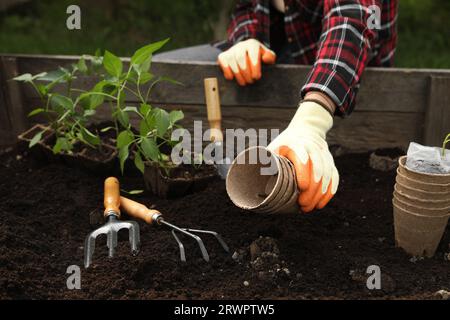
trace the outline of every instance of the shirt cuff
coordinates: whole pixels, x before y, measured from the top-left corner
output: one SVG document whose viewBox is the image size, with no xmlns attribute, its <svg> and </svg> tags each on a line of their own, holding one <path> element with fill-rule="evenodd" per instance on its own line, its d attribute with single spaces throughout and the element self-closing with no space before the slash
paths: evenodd
<svg viewBox="0 0 450 320">
<path fill-rule="evenodd" d="M 345 82 L 343 78 L 334 70 L 317 66 L 312 69 L 312 70 L 308 76 L 306 83 L 301 90 L 302 100 L 309 91 L 317 91 L 322 92 L 328 96 L 336 105 L 335 114 L 341 116 L 347 116 L 353 111 L 354 105 L 354 99 L 357 91 L 357 87 L 352 86 Z"/>
</svg>

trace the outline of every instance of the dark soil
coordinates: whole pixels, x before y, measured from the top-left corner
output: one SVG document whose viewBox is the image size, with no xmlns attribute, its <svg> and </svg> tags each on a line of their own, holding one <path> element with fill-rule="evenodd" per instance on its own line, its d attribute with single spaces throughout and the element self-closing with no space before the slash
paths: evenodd
<svg viewBox="0 0 450 320">
<path fill-rule="evenodd" d="M 386 156 L 391 158 L 392 159 L 398 158 L 399 157 L 405 155 L 405 151 L 399 148 L 387 148 L 383 149 L 378 149 L 373 152 L 378 156 Z"/>
<path fill-rule="evenodd" d="M 211 165 L 202 164 L 197 167 L 190 165 L 180 164 L 182 165 L 177 166 L 173 168 L 168 171 L 168 177 L 172 179 L 184 179 L 189 180 L 196 179 L 200 179 L 211 176 L 217 174 L 215 167 Z M 160 171 L 165 174 L 164 170 Z"/>
<path fill-rule="evenodd" d="M 75 145 L 72 151 L 75 157 L 79 156 L 79 155 L 94 161 L 101 162 L 105 162 L 111 159 L 116 149 L 104 145 L 111 142 L 108 140 L 103 140 L 102 138 L 101 143 L 102 145 L 97 148 L 94 148 L 80 142 Z"/>
<path fill-rule="evenodd" d="M 179 298 L 183 299 L 236 298 L 286 298 L 295 299 L 322 298 L 331 299 L 354 298 L 433 298 L 436 290 L 450 290 L 450 262 L 443 257 L 449 252 L 450 233 L 448 229 L 435 256 L 431 259 L 415 260 L 394 246 L 391 203 L 395 171 L 383 172 L 370 169 L 368 162 L 369 154 L 348 154 L 335 158 L 341 177 L 340 189 L 334 200 L 322 211 L 306 215 L 266 216 L 246 212 L 234 207 L 226 195 L 224 181 L 215 179 L 204 191 L 176 199 L 164 200 L 145 194 L 129 196 L 148 205 L 154 205 L 165 214 L 167 220 L 181 226 L 214 230 L 220 233 L 231 248 L 230 254 L 226 254 L 215 240 L 204 236 L 211 260 L 208 264 L 202 259 L 198 248 L 186 238 L 187 263 L 181 263 L 177 246 L 169 231 L 157 226 L 148 226 L 141 223 L 141 253 L 134 258 L 131 254 L 126 232 L 120 236 L 116 257 L 108 260 L 105 238 L 97 240 L 93 264 L 88 270 L 83 268 L 83 245 L 85 236 L 98 225 L 90 225 L 90 217 L 102 211 L 104 178 L 60 164 L 37 165 L 27 158 L 10 152 L 0 156 L 0 299 L 42 298 L 59 299 L 115 298 L 134 299 Z M 382 290 L 371 291 L 366 288 L 366 268 L 371 265 L 379 265 L 382 272 Z M 71 265 L 81 266 L 81 290 L 68 290 L 66 269 Z M 142 177 L 120 177 L 123 190 L 144 189 Z"/>
</svg>

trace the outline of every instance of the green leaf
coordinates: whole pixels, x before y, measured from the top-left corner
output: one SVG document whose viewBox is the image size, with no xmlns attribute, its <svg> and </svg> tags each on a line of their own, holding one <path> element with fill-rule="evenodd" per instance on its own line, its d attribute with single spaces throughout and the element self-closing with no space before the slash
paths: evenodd
<svg viewBox="0 0 450 320">
<path fill-rule="evenodd" d="M 13 80 L 17 81 L 26 82 L 31 82 L 33 79 L 32 75 L 30 73 L 26 73 L 24 74 L 23 74 L 19 76 L 13 78 Z"/>
<path fill-rule="evenodd" d="M 95 146 L 100 145 L 101 142 L 99 136 L 96 135 L 91 132 L 88 129 L 84 128 L 83 127 L 81 131 L 83 139 L 89 143 L 90 144 Z"/>
<path fill-rule="evenodd" d="M 51 86 L 50 85 L 46 86 L 41 84 L 36 84 L 36 86 L 38 90 L 42 96 L 47 96 L 49 89 L 51 89 Z"/>
<path fill-rule="evenodd" d="M 89 110 L 85 110 L 83 114 L 84 117 L 88 117 L 92 116 L 96 114 L 96 110 L 88 109 Z"/>
<path fill-rule="evenodd" d="M 87 73 L 88 69 L 84 57 L 81 57 L 77 64 L 77 67 L 79 71 L 83 73 Z"/>
<path fill-rule="evenodd" d="M 38 79 L 39 81 L 56 82 L 65 82 L 65 81 L 64 77 L 67 75 L 68 71 L 65 69 L 60 69 L 52 71 L 51 71 L 46 74 Z"/>
<path fill-rule="evenodd" d="M 122 61 L 116 56 L 110 52 L 106 50 L 103 59 L 103 65 L 106 71 L 112 76 L 119 78 L 122 73 L 123 67 Z"/>
<path fill-rule="evenodd" d="M 120 132 L 117 138 L 117 148 L 119 149 L 125 146 L 127 146 L 132 142 L 134 137 L 133 136 L 129 131 L 125 130 L 121 132 Z"/>
<path fill-rule="evenodd" d="M 124 91 L 122 91 L 119 96 L 118 99 L 118 103 L 120 107 L 124 106 L 126 98 L 126 95 Z"/>
<path fill-rule="evenodd" d="M 45 112 L 45 109 L 43 108 L 37 108 L 33 110 L 27 115 L 30 117 L 36 115 L 40 113 Z"/>
<path fill-rule="evenodd" d="M 90 106 L 91 108 L 95 108 L 103 103 L 104 101 L 105 96 L 102 94 L 95 94 L 98 93 L 103 93 L 103 89 L 107 83 L 105 80 L 102 80 L 95 85 L 91 92 L 92 94 L 90 97 Z"/>
<path fill-rule="evenodd" d="M 145 61 L 140 64 L 132 64 L 132 75 L 134 72 L 134 75 L 132 77 L 135 83 L 138 76 L 143 74 L 144 73 L 149 73 L 150 68 L 152 60 L 152 55 L 149 55 L 149 56 Z M 148 76 L 149 75 L 145 76 L 148 77 Z"/>
<path fill-rule="evenodd" d="M 26 82 L 30 82 L 36 79 L 38 79 L 38 80 L 46 76 L 48 74 L 45 72 L 40 73 L 35 75 L 34 76 L 29 73 L 26 73 L 21 75 L 14 78 L 12 79 L 16 81 Z"/>
<path fill-rule="evenodd" d="M 158 81 L 164 82 L 168 82 L 172 84 L 179 85 L 183 86 L 184 84 L 180 82 L 169 77 L 164 76 L 160 76 L 162 77 L 159 77 Z"/>
<path fill-rule="evenodd" d="M 101 130 L 99 131 L 103 133 L 113 129 L 114 129 L 116 128 L 109 126 L 111 127 L 106 127 L 101 129 Z"/>
<path fill-rule="evenodd" d="M 54 154 L 57 154 L 63 151 L 71 150 L 72 149 L 72 145 L 69 143 L 68 139 L 63 137 L 59 137 L 56 141 L 56 142 L 52 149 Z"/>
<path fill-rule="evenodd" d="M 178 121 L 184 118 L 184 113 L 182 111 L 178 110 L 174 110 L 169 113 L 169 120 L 171 125 L 175 124 Z"/>
<path fill-rule="evenodd" d="M 124 110 L 119 110 L 117 113 L 117 118 L 120 123 L 124 128 L 128 128 L 129 124 L 129 117 L 128 113 L 123 111 Z"/>
<path fill-rule="evenodd" d="M 141 194 L 145 191 L 143 190 L 132 190 L 127 193 L 131 195 Z"/>
<path fill-rule="evenodd" d="M 77 99 L 78 101 L 78 105 L 79 105 L 85 110 L 91 109 L 91 99 L 90 101 L 91 96 L 87 93 L 81 93 Z"/>
<path fill-rule="evenodd" d="M 62 109 L 73 109 L 73 101 L 69 98 L 65 96 L 58 94 L 52 94 L 50 99 L 52 106 L 60 106 L 64 108 Z"/>
<path fill-rule="evenodd" d="M 144 170 L 145 168 L 144 162 L 142 160 L 141 156 L 139 152 L 136 152 L 135 155 L 134 159 L 134 163 L 137 169 L 143 174 L 144 174 Z M 130 191 L 129 193 L 131 194 Z"/>
<path fill-rule="evenodd" d="M 138 109 L 137 111 L 137 107 L 133 106 L 126 106 L 126 107 L 122 109 L 125 112 L 134 112 L 138 114 L 139 114 Z"/>
<path fill-rule="evenodd" d="M 140 75 L 139 82 L 138 84 L 142 85 L 148 82 L 154 78 L 154 75 L 148 72 L 144 72 Z"/>
<path fill-rule="evenodd" d="M 137 65 L 144 63 L 151 55 L 165 45 L 169 40 L 169 38 L 167 38 L 167 39 L 147 45 L 139 49 L 135 52 L 131 58 L 131 63 Z"/>
<path fill-rule="evenodd" d="M 41 141 L 43 133 L 45 132 L 43 131 L 41 131 L 34 135 L 34 136 L 31 140 L 29 144 L 29 148 L 33 147 L 35 145 Z"/>
<path fill-rule="evenodd" d="M 142 63 L 139 65 L 139 69 L 141 73 L 147 72 L 151 69 L 150 68 L 152 61 L 152 55 L 150 55 L 148 59 L 147 59 Z"/>
<path fill-rule="evenodd" d="M 144 116 L 145 117 L 147 117 L 149 112 L 150 112 L 151 108 L 152 107 L 148 104 L 145 103 L 141 104 L 139 110 L 140 114 Z"/>
<path fill-rule="evenodd" d="M 124 193 L 132 195 L 140 194 L 144 192 L 144 190 L 131 190 L 129 191 L 122 189 L 119 190 L 123 193 Z"/>
<path fill-rule="evenodd" d="M 93 58 L 92 56 L 91 64 L 94 71 L 98 71 L 102 65 L 103 63 L 103 57 L 100 49 L 97 49 Z"/>
<path fill-rule="evenodd" d="M 149 126 L 144 119 L 140 123 L 139 127 L 139 131 L 141 136 L 147 136 L 147 135 L 151 130 Z"/>
<path fill-rule="evenodd" d="M 127 159 L 129 155 L 129 150 L 128 145 L 125 146 L 119 149 L 119 158 L 120 166 L 122 174 L 123 174 L 124 170 L 124 166 L 125 162 Z"/>
<path fill-rule="evenodd" d="M 155 128 L 156 126 L 158 136 L 163 137 L 164 135 L 167 131 L 170 125 L 169 114 L 164 110 L 159 108 L 155 108 L 154 110 L 154 114 Z"/>
<path fill-rule="evenodd" d="M 146 137 L 143 137 L 141 141 L 141 147 L 145 157 L 152 160 L 153 161 L 158 161 L 159 151 L 158 147 L 155 142 L 155 141 Z"/>
</svg>

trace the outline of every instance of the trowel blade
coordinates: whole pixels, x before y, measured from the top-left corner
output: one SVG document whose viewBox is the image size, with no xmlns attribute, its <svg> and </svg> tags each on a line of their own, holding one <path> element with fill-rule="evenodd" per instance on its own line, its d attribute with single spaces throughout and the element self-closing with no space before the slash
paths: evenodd
<svg viewBox="0 0 450 320">
<path fill-rule="evenodd" d="M 220 164 L 216 164 L 217 170 L 221 179 L 226 179 L 229 169 L 231 165 L 231 160 L 228 158 L 226 158 L 221 161 L 224 163 Z"/>
<path fill-rule="evenodd" d="M 232 161 L 230 158 L 226 157 L 216 163 L 215 165 L 217 169 L 218 173 L 221 178 L 222 179 L 226 179 L 229 169 L 231 165 Z M 218 142 L 214 142 L 215 151 L 218 148 L 223 148 L 223 142 L 221 141 L 216 141 Z"/>
</svg>

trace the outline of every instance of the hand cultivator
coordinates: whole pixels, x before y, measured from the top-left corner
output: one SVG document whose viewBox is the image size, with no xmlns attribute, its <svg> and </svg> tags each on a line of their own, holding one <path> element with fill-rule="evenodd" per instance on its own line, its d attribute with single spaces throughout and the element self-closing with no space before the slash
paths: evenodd
<svg viewBox="0 0 450 320">
<path fill-rule="evenodd" d="M 90 266 L 95 247 L 95 239 L 101 234 L 107 234 L 107 243 L 109 250 L 109 257 L 113 257 L 117 243 L 117 234 L 120 229 L 129 229 L 129 238 L 133 255 L 136 255 L 139 251 L 140 237 L 139 232 L 139 225 L 134 221 L 122 221 L 118 220 L 121 215 L 119 206 L 130 216 L 142 220 L 148 224 L 152 224 L 163 225 L 171 229 L 172 234 L 179 247 L 181 261 L 186 262 L 185 247 L 176 233 L 183 234 L 195 240 L 200 248 L 204 260 L 209 262 L 209 254 L 201 238 L 194 233 L 207 234 L 214 236 L 226 252 L 229 252 L 229 248 L 222 238 L 217 232 L 206 230 L 202 230 L 185 228 L 181 228 L 164 220 L 163 215 L 157 210 L 149 209 L 144 205 L 129 199 L 120 196 L 119 182 L 116 178 L 110 177 L 105 180 L 105 189 L 104 200 L 105 210 L 104 215 L 108 218 L 108 222 L 103 226 L 92 232 L 87 236 L 85 243 L 85 268 Z"/>
<path fill-rule="evenodd" d="M 86 237 L 85 244 L 85 255 L 84 262 L 85 268 L 88 268 L 91 263 L 93 254 L 95 249 L 95 241 L 98 236 L 102 234 L 107 234 L 107 245 L 109 249 L 109 256 L 111 259 L 114 255 L 117 244 L 118 231 L 122 229 L 129 229 L 129 239 L 131 246 L 132 254 L 135 255 L 139 252 L 140 238 L 139 226 L 137 222 L 133 221 L 120 221 L 121 213 L 119 208 L 120 206 L 120 194 L 119 183 L 117 179 L 113 177 L 105 179 L 104 186 L 104 204 L 105 208 L 104 215 L 108 220 L 103 226 L 93 231 Z"/>
</svg>

